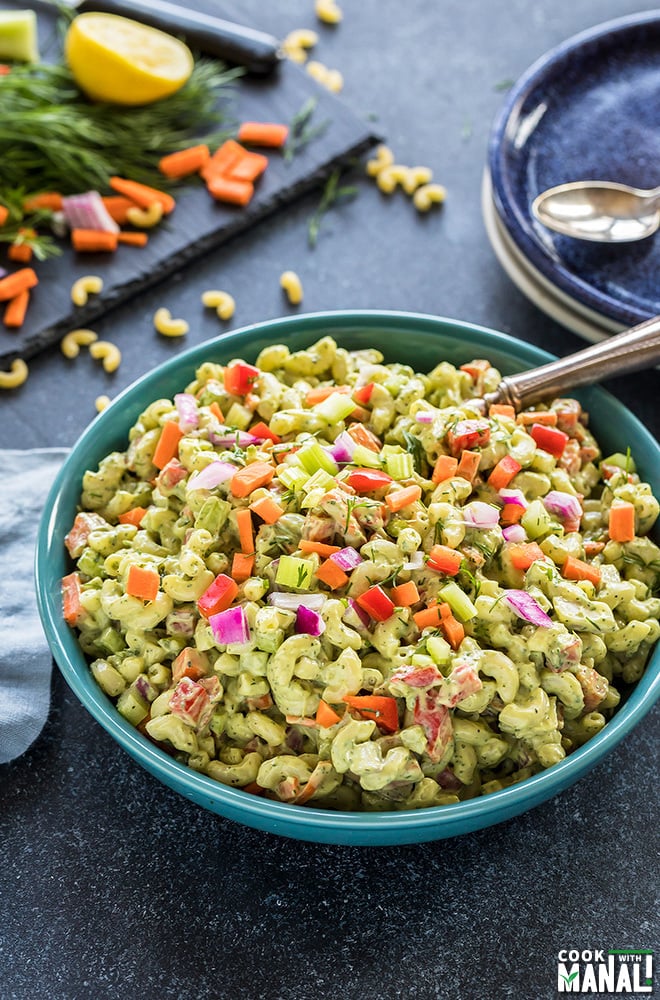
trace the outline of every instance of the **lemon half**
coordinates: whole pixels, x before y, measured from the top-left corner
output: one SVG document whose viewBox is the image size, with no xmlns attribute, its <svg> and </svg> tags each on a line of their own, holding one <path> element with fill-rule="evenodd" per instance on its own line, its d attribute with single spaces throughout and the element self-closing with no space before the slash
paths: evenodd
<svg viewBox="0 0 660 1000">
<path fill-rule="evenodd" d="M 79 87 L 93 100 L 126 105 L 143 105 L 165 98 L 180 89 L 191 75 L 194 64 L 192 53 L 184 43 L 166 33 L 120 16 L 91 12 L 79 15 L 72 20 L 65 39 L 65 55 L 72 73 Z"/>
</svg>

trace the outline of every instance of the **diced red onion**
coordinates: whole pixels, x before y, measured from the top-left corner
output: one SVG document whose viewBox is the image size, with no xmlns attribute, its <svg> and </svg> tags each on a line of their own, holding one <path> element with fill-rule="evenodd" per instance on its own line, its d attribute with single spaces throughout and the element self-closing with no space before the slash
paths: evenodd
<svg viewBox="0 0 660 1000">
<path fill-rule="evenodd" d="M 364 561 L 358 551 L 354 548 L 349 546 L 342 549 L 338 552 L 331 554 L 330 559 L 346 572 L 350 572 Z"/>
<path fill-rule="evenodd" d="M 272 606 L 285 610 L 297 611 L 301 606 L 311 610 L 318 611 L 322 608 L 328 598 L 323 594 L 315 594 L 299 595 L 281 592 L 275 592 L 268 595 L 268 603 Z"/>
<path fill-rule="evenodd" d="M 538 627 L 545 627 L 552 626 L 552 620 L 543 609 L 540 605 L 530 594 L 523 590 L 508 590 L 506 593 L 506 599 L 518 616 L 524 620 Z"/>
<path fill-rule="evenodd" d="M 498 526 L 499 516 L 499 509 L 492 505 L 481 501 L 473 501 L 465 506 L 462 511 L 464 523 L 468 526 L 480 529 L 490 529 Z"/>
<path fill-rule="evenodd" d="M 174 396 L 174 401 L 179 417 L 179 427 L 184 433 L 197 427 L 199 423 L 199 415 L 196 398 L 191 394 L 187 393 L 179 393 Z"/>
<path fill-rule="evenodd" d="M 575 495 L 560 491 L 550 491 L 542 500 L 543 504 L 548 512 L 569 520 L 580 520 L 583 513 L 582 507 L 579 500 Z"/>
<path fill-rule="evenodd" d="M 222 483 L 232 478 L 237 471 L 237 467 L 230 463 L 219 460 L 215 460 L 210 463 L 203 469 L 192 476 L 188 488 L 192 490 L 201 489 L 212 489 Z"/>
<path fill-rule="evenodd" d="M 424 568 L 425 559 L 423 551 L 415 551 L 410 556 L 407 562 L 403 564 L 403 569 L 408 570 L 420 570 Z"/>
<path fill-rule="evenodd" d="M 353 598 L 349 598 L 347 611 L 342 618 L 345 618 L 347 613 L 351 611 L 355 614 L 364 627 L 367 628 L 370 624 L 371 620 L 369 615 Z"/>
<path fill-rule="evenodd" d="M 514 524 L 503 528 L 502 533 L 505 541 L 519 543 L 527 540 L 527 534 L 524 528 L 519 524 Z"/>
<path fill-rule="evenodd" d="M 302 604 L 297 608 L 297 613 L 295 627 L 295 632 L 307 634 L 313 637 L 318 637 L 325 631 L 326 625 L 319 613 Z"/>
<path fill-rule="evenodd" d="M 262 443 L 265 439 L 243 431 L 235 431 L 233 432 L 226 432 L 220 435 L 210 431 L 208 437 L 212 444 L 217 447 L 232 448 L 237 445 L 241 448 L 245 448 L 251 445 Z"/>
<path fill-rule="evenodd" d="M 499 495 L 505 504 L 513 505 L 522 507 L 523 509 L 527 509 L 529 505 L 522 491 L 518 489 L 509 489 L 505 488 L 499 490 Z"/>
<path fill-rule="evenodd" d="M 250 642 L 250 631 L 245 610 L 242 606 L 236 606 L 210 616 L 208 620 L 215 638 L 221 645 L 241 645 Z"/>
<path fill-rule="evenodd" d="M 151 700 L 149 696 L 153 690 L 147 678 L 143 675 L 139 675 L 135 680 L 135 688 L 145 700 Z"/>
<path fill-rule="evenodd" d="M 434 418 L 434 414 L 429 411 L 420 411 L 416 413 L 414 418 L 417 423 L 421 424 L 428 425 L 432 424 Z"/>
<path fill-rule="evenodd" d="M 104 204 L 100 194 L 96 191 L 90 191 L 85 193 L 64 197 L 62 201 L 62 211 L 70 229 L 80 228 L 100 231 L 119 232 L 119 226 L 110 216 Z"/>
<path fill-rule="evenodd" d="M 340 464 L 350 463 L 358 443 L 346 431 L 342 431 L 337 437 L 329 451 L 335 461 Z"/>
</svg>

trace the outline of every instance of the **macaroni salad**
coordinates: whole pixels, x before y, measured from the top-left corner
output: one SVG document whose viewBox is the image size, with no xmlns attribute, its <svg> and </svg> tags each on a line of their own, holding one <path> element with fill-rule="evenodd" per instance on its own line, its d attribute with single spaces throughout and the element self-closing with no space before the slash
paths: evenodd
<svg viewBox="0 0 660 1000">
<path fill-rule="evenodd" d="M 385 364 L 379 350 L 346 351 L 328 337 L 294 354 L 283 344 L 265 347 L 256 362 L 203 363 L 184 392 L 149 404 L 130 432 L 126 450 L 110 454 L 84 476 L 79 511 L 65 541 L 76 568 L 63 579 L 63 612 L 90 660 L 92 674 L 125 719 L 176 759 L 220 782 L 283 802 L 344 810 L 398 810 L 453 803 L 503 788 L 557 763 L 603 728 L 620 700 L 618 686 L 638 681 L 660 632 L 660 550 L 648 536 L 660 508 L 629 454 L 603 457 L 577 400 L 559 398 L 519 414 L 501 404 L 484 411 L 483 396 L 497 387 L 501 376 L 486 360 L 438 365 L 426 375 L 399 363 Z"/>
</svg>

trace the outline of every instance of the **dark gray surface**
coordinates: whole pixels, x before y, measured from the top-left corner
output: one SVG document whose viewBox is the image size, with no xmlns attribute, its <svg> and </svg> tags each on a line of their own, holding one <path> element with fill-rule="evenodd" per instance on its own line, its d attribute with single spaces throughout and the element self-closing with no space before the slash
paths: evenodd
<svg viewBox="0 0 660 1000">
<path fill-rule="evenodd" d="M 589 776 L 554 800 L 509 823 L 458 839 L 395 849 L 322 847 L 265 836 L 202 811 L 158 784 L 119 750 L 55 677 L 51 717 L 41 738 L 23 758 L 0 769 L 0 828 L 5 851 L 0 877 L 0 996 L 25 1000 L 200 998 L 251 1000 L 398 998 L 469 1000 L 554 998 L 557 994 L 557 953 L 560 948 L 655 948 L 657 957 L 657 710 Z M 584 343 L 545 317 L 509 283 L 487 243 L 480 215 L 479 192 L 488 132 L 503 95 L 497 85 L 515 78 L 545 50 L 582 28 L 650 6 L 615 0 L 530 4 L 527 0 L 345 1 L 345 21 L 337 31 L 323 29 L 317 58 L 345 72 L 344 98 L 360 113 L 373 112 L 402 162 L 430 164 L 449 191 L 443 212 L 420 218 L 402 196 L 388 200 L 361 178 L 359 196 L 328 216 L 316 251 L 307 249 L 306 223 L 318 199 L 307 198 L 106 319 L 96 330 L 121 346 L 125 360 L 115 376 L 107 376 L 87 355 L 68 363 L 55 351 L 31 362 L 31 377 L 22 391 L 1 397 L 2 441 L 18 445 L 71 444 L 94 413 L 93 400 L 101 392 L 112 394 L 183 345 L 156 337 L 150 318 L 163 303 L 192 322 L 187 344 L 216 335 L 222 326 L 198 301 L 204 287 L 226 287 L 238 300 L 234 327 L 289 312 L 277 282 L 283 268 L 296 268 L 305 282 L 304 310 L 365 307 L 419 310 L 482 323 L 564 355 Z M 294 27 L 314 25 L 311 0 L 266 5 L 247 0 L 239 7 L 279 36 Z M 657 372 L 613 381 L 612 390 L 658 435 Z"/>
</svg>

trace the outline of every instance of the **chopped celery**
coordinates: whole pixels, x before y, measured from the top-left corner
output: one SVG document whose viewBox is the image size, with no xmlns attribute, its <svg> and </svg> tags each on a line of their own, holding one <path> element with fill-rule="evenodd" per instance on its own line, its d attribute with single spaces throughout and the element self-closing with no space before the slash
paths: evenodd
<svg viewBox="0 0 660 1000">
<path fill-rule="evenodd" d="M 385 465 L 387 473 L 395 480 L 401 480 L 409 478 L 414 474 L 414 458 L 412 454 L 408 453 L 390 453 L 386 455 Z"/>
<path fill-rule="evenodd" d="M 336 475 L 340 469 L 337 464 L 315 439 L 307 441 L 296 453 L 296 456 L 308 473 L 312 474 L 321 469 L 332 475 Z"/>
<path fill-rule="evenodd" d="M 439 593 L 440 598 L 450 606 L 455 615 L 464 621 L 471 619 L 477 615 L 477 609 L 470 599 L 460 588 L 455 582 L 450 582 L 443 587 Z"/>
<path fill-rule="evenodd" d="M 305 493 L 322 488 L 326 492 L 337 485 L 336 480 L 323 469 L 319 469 L 308 479 L 302 487 Z"/>
<path fill-rule="evenodd" d="M 86 547 L 79 558 L 77 564 L 78 571 L 87 577 L 92 578 L 104 575 L 104 558 L 97 553 L 92 548 Z"/>
<path fill-rule="evenodd" d="M 252 411 L 238 403 L 233 403 L 226 415 L 226 423 L 228 427 L 233 427 L 242 430 L 246 430 L 255 416 Z"/>
<path fill-rule="evenodd" d="M 296 589 L 309 589 L 315 565 L 313 561 L 287 555 L 280 556 L 275 582 L 278 584 Z"/>
<path fill-rule="evenodd" d="M 330 423 L 337 424 L 354 411 L 357 405 L 348 395 L 335 392 L 313 407 L 314 412 L 328 421 Z"/>
<path fill-rule="evenodd" d="M 629 450 L 627 454 L 619 453 L 614 453 L 607 457 L 602 459 L 602 465 L 613 465 L 617 466 L 627 473 L 636 473 L 637 469 L 633 458 Z"/>
<path fill-rule="evenodd" d="M 377 452 L 358 444 L 355 448 L 351 461 L 352 464 L 359 467 L 376 468 L 381 468 L 382 464 L 380 456 Z"/>
<path fill-rule="evenodd" d="M 303 510 L 315 507 L 319 504 L 322 498 L 327 491 L 324 487 L 317 487 L 309 491 L 305 491 L 305 497 L 300 503 L 300 509 Z"/>
<path fill-rule="evenodd" d="M 281 464 L 278 468 L 277 473 L 277 479 L 289 489 L 298 490 L 304 487 L 310 477 L 308 472 L 299 467 Z"/>
<path fill-rule="evenodd" d="M 220 532 L 226 521 L 231 509 L 231 505 L 218 497 L 214 496 L 207 498 L 195 519 L 195 527 L 205 529 L 215 536 Z"/>
<path fill-rule="evenodd" d="M 450 661 L 452 650 L 448 642 L 443 637 L 430 635 L 426 641 L 426 647 L 430 655 L 435 663 L 440 666 L 446 665 Z"/>
<path fill-rule="evenodd" d="M 149 712 L 149 706 L 146 700 L 136 691 L 132 688 L 129 688 L 120 694 L 116 704 L 117 709 L 122 716 L 130 723 L 135 727 L 146 718 Z"/>
<path fill-rule="evenodd" d="M 39 58 L 37 32 L 37 19 L 34 10 L 20 10 L 16 11 L 0 11 L 0 59 L 13 61 L 38 62 Z"/>
<path fill-rule="evenodd" d="M 523 515 L 520 522 L 530 538 L 533 540 L 541 537 L 560 527 L 548 512 L 540 499 L 536 499 L 529 504 L 529 506 Z"/>
</svg>

